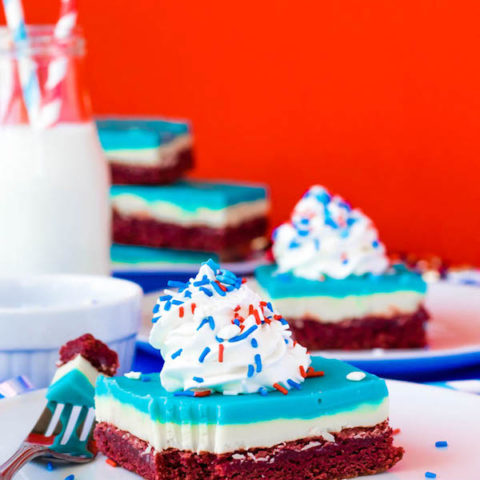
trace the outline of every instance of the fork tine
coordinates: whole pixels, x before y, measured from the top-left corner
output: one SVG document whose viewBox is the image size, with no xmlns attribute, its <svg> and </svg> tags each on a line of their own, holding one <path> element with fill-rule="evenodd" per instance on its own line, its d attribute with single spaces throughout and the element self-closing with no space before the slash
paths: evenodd
<svg viewBox="0 0 480 480">
<path fill-rule="evenodd" d="M 62 446 L 68 443 L 77 423 L 78 418 L 81 412 L 83 407 L 78 405 L 73 406 L 65 429 L 64 434 L 60 443 Z"/>
<path fill-rule="evenodd" d="M 57 404 L 56 407 L 49 424 L 45 432 L 45 436 L 48 437 L 52 435 L 60 419 L 60 417 L 65 406 L 65 404 Z"/>
<path fill-rule="evenodd" d="M 86 441 L 89 435 L 95 420 L 95 410 L 92 406 L 89 409 L 83 425 L 82 431 L 81 431 L 79 439 L 81 442 Z"/>
</svg>

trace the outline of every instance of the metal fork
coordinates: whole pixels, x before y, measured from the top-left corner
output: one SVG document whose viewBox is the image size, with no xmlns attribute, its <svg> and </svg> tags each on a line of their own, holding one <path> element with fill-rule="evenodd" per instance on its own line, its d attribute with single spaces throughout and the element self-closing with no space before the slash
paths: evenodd
<svg viewBox="0 0 480 480">
<path fill-rule="evenodd" d="M 55 462 L 74 463 L 86 463 L 92 461 L 96 454 L 90 442 L 95 422 L 95 412 L 93 407 L 89 407 L 54 402 L 50 401 L 45 408 L 33 429 L 18 449 L 0 468 L 0 480 L 10 480 L 26 463 L 35 458 L 41 457 Z"/>
</svg>

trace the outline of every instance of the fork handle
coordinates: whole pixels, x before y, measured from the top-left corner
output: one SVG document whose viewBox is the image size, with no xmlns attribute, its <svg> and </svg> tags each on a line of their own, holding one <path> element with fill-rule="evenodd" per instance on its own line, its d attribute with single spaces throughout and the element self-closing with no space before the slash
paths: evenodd
<svg viewBox="0 0 480 480">
<path fill-rule="evenodd" d="M 14 475 L 17 472 L 29 461 L 44 454 L 50 450 L 47 447 L 35 444 L 24 443 L 19 448 L 5 463 L 0 466 L 0 480 L 10 480 Z"/>
</svg>

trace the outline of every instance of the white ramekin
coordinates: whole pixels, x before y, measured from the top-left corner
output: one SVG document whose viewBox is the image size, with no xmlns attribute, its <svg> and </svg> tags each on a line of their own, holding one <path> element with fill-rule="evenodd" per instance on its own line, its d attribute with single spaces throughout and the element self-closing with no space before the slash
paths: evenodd
<svg viewBox="0 0 480 480">
<path fill-rule="evenodd" d="M 120 374 L 130 370 L 133 359 L 137 334 L 140 327 L 141 313 L 142 290 L 136 283 L 107 277 L 82 275 L 36 275 L 34 276 L 0 277 L 0 380 L 19 375 L 26 375 L 37 388 L 47 386 L 55 371 L 59 348 L 68 341 L 89 332 L 118 352 L 120 363 Z"/>
</svg>

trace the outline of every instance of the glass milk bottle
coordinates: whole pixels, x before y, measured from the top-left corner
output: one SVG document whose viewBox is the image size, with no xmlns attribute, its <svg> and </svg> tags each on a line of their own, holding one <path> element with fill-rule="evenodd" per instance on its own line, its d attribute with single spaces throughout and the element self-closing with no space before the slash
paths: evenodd
<svg viewBox="0 0 480 480">
<path fill-rule="evenodd" d="M 84 40 L 78 33 L 61 42 L 53 38 L 53 27 L 29 27 L 29 41 L 13 46 L 8 31 L 0 28 L 0 274 L 72 273 L 109 274 L 110 215 L 108 195 L 109 179 L 107 164 L 100 146 L 83 78 Z M 35 84 L 41 100 L 32 105 L 27 99 L 25 84 L 20 82 L 22 67 L 33 66 Z"/>
</svg>

